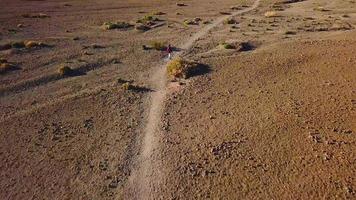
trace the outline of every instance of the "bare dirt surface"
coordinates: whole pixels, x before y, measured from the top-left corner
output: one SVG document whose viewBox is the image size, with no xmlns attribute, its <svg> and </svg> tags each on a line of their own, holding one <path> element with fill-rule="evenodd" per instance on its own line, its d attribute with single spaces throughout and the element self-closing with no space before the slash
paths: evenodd
<svg viewBox="0 0 356 200">
<path fill-rule="evenodd" d="M 2 0 L 0 10 L 0 65 L 12 67 L 0 72 L 0 193 L 0 199 L 352 199 L 356 198 L 355 84 L 356 46 L 356 3 L 352 1 L 307 0 L 303 1 L 269 0 L 259 1 L 245 0 L 208 0 L 178 1 L 185 6 L 178 6 L 176 1 L 152 0 L 148 1 L 128 0 L 50 1 Z M 153 41 L 171 43 L 176 49 L 175 55 L 210 66 L 208 72 L 189 79 L 172 82 L 166 79 L 164 51 L 149 48 Z M 131 24 L 126 28 L 103 30 L 103 23 L 121 21 Z M 150 31 L 136 30 L 144 16 L 153 16 L 159 19 L 148 24 Z M 22 47 L 20 41 L 43 42 L 38 46 Z M 58 71 L 65 66 L 72 68 L 71 74 L 63 76 Z M 225 49 L 223 43 L 233 46 Z"/>
</svg>

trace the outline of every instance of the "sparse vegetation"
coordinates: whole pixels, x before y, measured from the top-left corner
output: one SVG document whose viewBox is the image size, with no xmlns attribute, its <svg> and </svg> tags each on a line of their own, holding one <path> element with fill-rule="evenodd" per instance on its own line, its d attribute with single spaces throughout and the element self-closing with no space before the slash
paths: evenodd
<svg viewBox="0 0 356 200">
<path fill-rule="evenodd" d="M 278 17 L 278 16 L 277 12 L 273 11 L 268 11 L 264 13 L 264 16 L 268 18 L 277 17 Z"/>
<path fill-rule="evenodd" d="M 180 7 L 184 6 L 188 6 L 186 4 L 182 3 L 176 3 L 176 5 Z"/>
<path fill-rule="evenodd" d="M 176 79 L 182 78 L 184 79 L 189 78 L 198 67 L 198 65 L 197 63 L 188 61 L 183 59 L 179 57 L 177 57 L 172 60 L 172 61 L 168 63 L 167 68 L 167 73 L 171 78 Z"/>
<path fill-rule="evenodd" d="M 183 23 L 185 26 L 192 25 L 199 25 L 199 22 L 202 20 L 200 18 L 196 18 L 192 20 L 190 19 L 185 19 L 183 22 Z"/>
<path fill-rule="evenodd" d="M 325 8 L 321 6 L 315 8 L 312 10 L 316 11 L 320 11 L 323 12 L 330 11 L 330 10 Z"/>
<path fill-rule="evenodd" d="M 242 9 L 238 6 L 231 6 L 230 9 L 233 10 L 240 10 Z"/>
<path fill-rule="evenodd" d="M 3 50 L 7 50 L 13 48 L 19 49 L 22 48 L 28 48 L 41 47 L 45 47 L 50 46 L 42 42 L 33 41 L 29 40 L 30 41 L 17 41 L 11 42 L 1 45 L 0 46 L 0 51 Z"/>
<path fill-rule="evenodd" d="M 12 47 L 10 43 L 5 43 L 7 44 L 0 45 L 0 51 L 11 49 Z"/>
<path fill-rule="evenodd" d="M 59 75 L 62 76 L 67 76 L 71 75 L 74 71 L 73 69 L 67 66 L 61 66 L 58 70 Z"/>
<path fill-rule="evenodd" d="M 159 11 L 156 11 L 152 12 L 152 15 L 165 15 L 166 13 Z"/>
<path fill-rule="evenodd" d="M 122 84 L 121 87 L 125 90 L 129 90 L 133 89 L 133 86 L 128 82 L 126 82 Z"/>
<path fill-rule="evenodd" d="M 132 25 L 130 23 L 124 22 L 105 22 L 103 25 L 103 27 L 105 30 L 120 29 L 130 28 Z"/>
<path fill-rule="evenodd" d="M 10 63 L 5 59 L 4 58 L 0 58 L 0 74 L 2 74 L 15 69 L 17 67 L 14 64 Z"/>
<path fill-rule="evenodd" d="M 151 28 L 152 27 L 142 24 L 137 25 L 135 26 L 135 30 L 140 31 L 144 31 L 142 32 L 150 30 Z"/>
<path fill-rule="evenodd" d="M 235 49 L 235 46 L 229 43 L 224 42 L 220 44 L 221 47 L 225 49 Z"/>
<path fill-rule="evenodd" d="M 24 48 L 25 46 L 25 45 L 24 41 L 15 41 L 17 42 L 12 42 L 11 45 L 12 48 Z"/>
<path fill-rule="evenodd" d="M 47 45 L 41 42 L 33 41 L 25 41 L 24 44 L 26 48 L 40 47 L 47 46 Z"/>
<path fill-rule="evenodd" d="M 153 41 L 150 43 L 150 47 L 154 49 L 159 51 L 164 50 L 166 46 L 166 42 L 157 41 Z"/>
<path fill-rule="evenodd" d="M 158 21 L 159 19 L 153 15 L 147 15 L 137 20 L 136 23 L 146 24 L 151 23 L 155 21 Z"/>
<path fill-rule="evenodd" d="M 232 18 L 227 18 L 229 19 L 225 19 L 223 23 L 226 24 L 237 24 L 237 21 L 236 20 Z"/>
<path fill-rule="evenodd" d="M 38 13 L 36 14 L 23 14 L 22 17 L 27 18 L 48 18 L 51 17 L 46 14 L 42 13 Z"/>
<path fill-rule="evenodd" d="M 7 63 L 7 60 L 3 58 L 0 58 L 0 64 L 5 63 Z"/>
</svg>

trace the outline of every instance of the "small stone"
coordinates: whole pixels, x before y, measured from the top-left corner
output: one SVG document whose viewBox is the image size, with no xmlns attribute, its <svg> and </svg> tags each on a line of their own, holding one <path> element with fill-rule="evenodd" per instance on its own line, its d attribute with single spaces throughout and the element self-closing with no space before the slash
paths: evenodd
<svg viewBox="0 0 356 200">
<path fill-rule="evenodd" d="M 329 154 L 325 153 L 324 152 L 323 159 L 326 160 L 330 160 L 331 158 L 331 156 Z"/>
</svg>

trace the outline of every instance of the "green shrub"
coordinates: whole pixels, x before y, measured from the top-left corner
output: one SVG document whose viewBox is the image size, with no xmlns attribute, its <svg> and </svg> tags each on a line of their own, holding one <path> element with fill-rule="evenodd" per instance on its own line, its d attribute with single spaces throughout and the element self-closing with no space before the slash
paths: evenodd
<svg viewBox="0 0 356 200">
<path fill-rule="evenodd" d="M 225 49 L 236 49 L 234 48 L 236 47 L 231 44 L 224 42 L 220 44 L 221 47 Z"/>
</svg>

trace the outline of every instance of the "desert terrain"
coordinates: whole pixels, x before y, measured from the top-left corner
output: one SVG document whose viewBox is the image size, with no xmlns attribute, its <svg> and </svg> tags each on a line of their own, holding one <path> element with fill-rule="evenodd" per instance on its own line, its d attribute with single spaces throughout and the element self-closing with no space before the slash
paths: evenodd
<svg viewBox="0 0 356 200">
<path fill-rule="evenodd" d="M 0 199 L 356 199 L 356 112 L 356 0 L 170 0 L 86 0 L 0 0 L 0 107 Z M 168 44 L 172 45 L 174 59 L 169 60 L 165 51 Z"/>
</svg>

